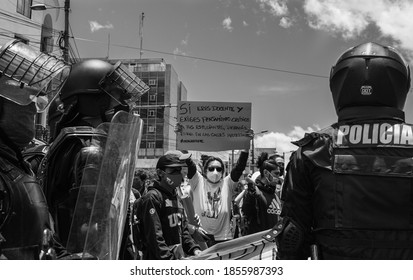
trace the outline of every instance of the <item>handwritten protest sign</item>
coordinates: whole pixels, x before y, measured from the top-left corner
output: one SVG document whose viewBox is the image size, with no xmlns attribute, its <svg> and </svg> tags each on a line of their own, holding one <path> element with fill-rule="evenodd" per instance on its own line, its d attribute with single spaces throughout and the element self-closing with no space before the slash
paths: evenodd
<svg viewBox="0 0 413 280">
<path fill-rule="evenodd" d="M 178 116 L 177 149 L 182 150 L 215 151 L 220 151 L 240 149 L 249 149 L 251 138 L 246 135 L 251 126 L 251 103 L 223 102 L 206 102 L 180 101 L 178 104 Z"/>
</svg>

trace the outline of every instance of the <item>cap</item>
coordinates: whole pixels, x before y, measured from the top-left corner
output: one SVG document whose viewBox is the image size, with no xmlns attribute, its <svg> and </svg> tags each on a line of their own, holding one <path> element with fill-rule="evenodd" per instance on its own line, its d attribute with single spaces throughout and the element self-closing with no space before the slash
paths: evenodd
<svg viewBox="0 0 413 280">
<path fill-rule="evenodd" d="M 168 153 L 160 157 L 156 165 L 156 169 L 160 169 L 163 170 L 167 167 L 179 167 L 186 166 L 186 164 L 184 160 L 180 158 L 180 155 L 176 153 Z"/>
<path fill-rule="evenodd" d="M 182 151 L 176 150 L 169 150 L 164 154 L 166 155 L 170 154 L 174 154 L 174 155 L 178 156 L 179 159 L 184 161 L 190 157 L 191 157 L 192 154 L 191 154 L 186 151 L 180 152 Z"/>
</svg>

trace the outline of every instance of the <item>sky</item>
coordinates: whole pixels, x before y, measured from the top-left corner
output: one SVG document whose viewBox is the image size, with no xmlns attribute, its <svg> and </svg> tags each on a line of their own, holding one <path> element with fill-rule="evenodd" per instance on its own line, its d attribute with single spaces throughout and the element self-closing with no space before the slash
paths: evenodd
<svg viewBox="0 0 413 280">
<path fill-rule="evenodd" d="M 358 44 L 371 41 L 396 47 L 403 53 L 409 62 L 413 59 L 413 1 L 403 0 L 209 0 L 71 0 L 70 29 L 74 39 L 70 43 L 79 57 L 139 58 L 140 47 L 139 24 L 140 15 L 144 13 L 142 44 L 142 58 L 164 58 L 167 63 L 172 65 L 187 89 L 189 101 L 252 102 L 252 128 L 256 134 L 255 147 L 275 148 L 280 152 L 287 152 L 297 149 L 291 142 L 300 138 L 306 133 L 326 127 L 337 120 L 329 87 L 329 74 L 338 57 L 347 49 Z M 407 122 L 413 123 L 413 98 L 410 92 L 405 108 Z"/>
</svg>

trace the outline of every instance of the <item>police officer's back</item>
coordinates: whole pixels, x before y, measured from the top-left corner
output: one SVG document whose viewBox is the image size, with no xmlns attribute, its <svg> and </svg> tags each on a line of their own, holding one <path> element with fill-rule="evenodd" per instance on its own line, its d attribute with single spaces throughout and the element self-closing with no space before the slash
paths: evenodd
<svg viewBox="0 0 413 280">
<path fill-rule="evenodd" d="M 350 49 L 340 56 L 330 75 L 330 87 L 339 121 L 328 128 L 307 135 L 295 143 L 300 147 L 291 157 L 283 190 L 283 231 L 278 237 L 279 252 L 278 257 L 282 259 L 305 259 L 310 257 L 310 245 L 317 244 L 318 258 L 331 259 L 413 259 L 413 191 L 412 187 L 413 167 L 413 126 L 405 123 L 403 108 L 410 85 L 410 72 L 409 67 L 402 57 L 394 48 L 372 43 L 365 43 Z"/>
</svg>

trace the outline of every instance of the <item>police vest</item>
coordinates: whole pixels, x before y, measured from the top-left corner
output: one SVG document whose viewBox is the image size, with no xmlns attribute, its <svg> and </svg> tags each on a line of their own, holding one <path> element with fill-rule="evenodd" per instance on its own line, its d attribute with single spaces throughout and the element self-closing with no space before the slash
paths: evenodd
<svg viewBox="0 0 413 280">
<path fill-rule="evenodd" d="M 316 182 L 314 197 L 315 219 L 315 229 L 353 229 L 376 230 L 413 230 L 413 224 L 413 125 L 391 121 L 372 121 L 360 123 L 339 123 L 322 132 L 327 136 L 318 149 L 302 147 L 304 154 L 316 165 L 322 168 Z"/>
</svg>

